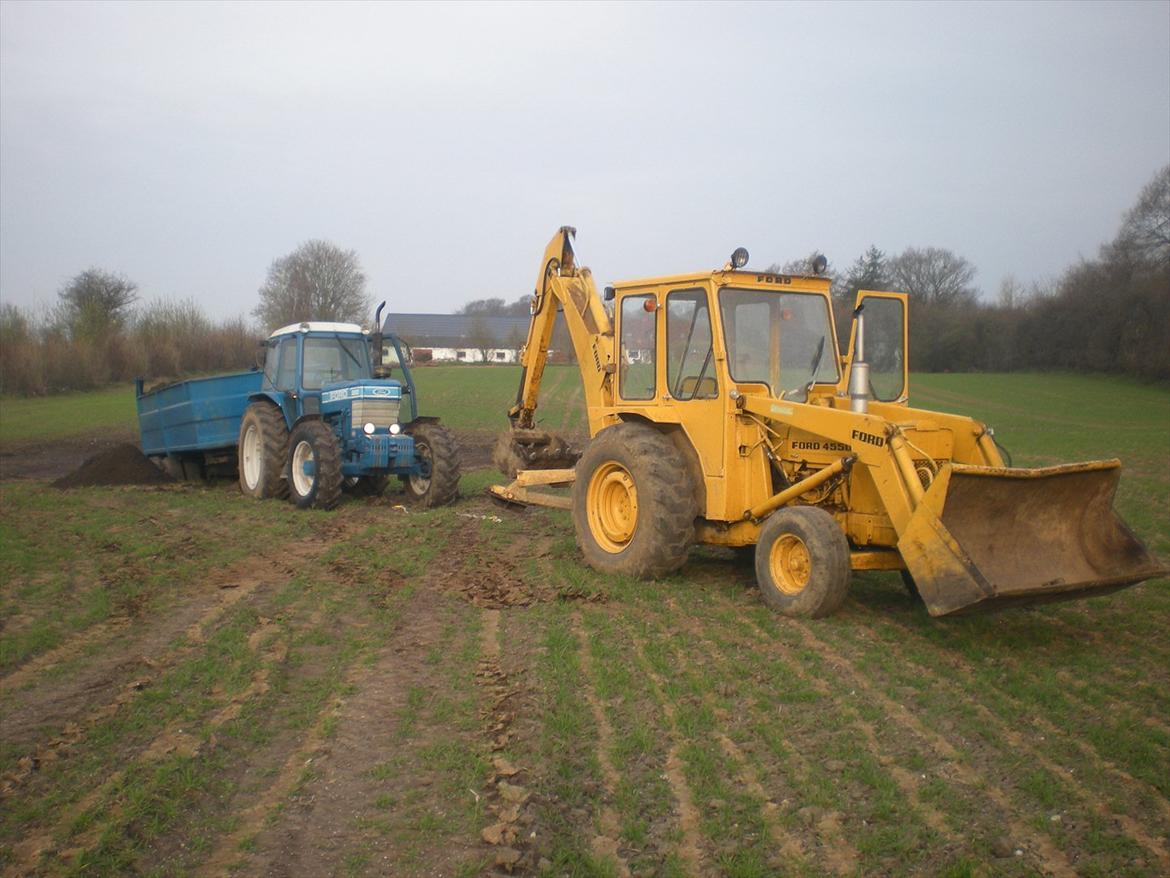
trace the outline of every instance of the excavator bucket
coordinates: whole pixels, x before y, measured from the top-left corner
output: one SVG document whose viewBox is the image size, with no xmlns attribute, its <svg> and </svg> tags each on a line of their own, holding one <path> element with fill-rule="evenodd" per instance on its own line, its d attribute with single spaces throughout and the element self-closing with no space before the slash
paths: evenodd
<svg viewBox="0 0 1170 878">
<path fill-rule="evenodd" d="M 515 479 L 519 471 L 526 470 L 550 470 L 572 468 L 576 463 L 581 454 L 567 440 L 553 433 L 534 429 L 514 429 L 501 435 L 493 451 L 492 462 L 508 479 Z"/>
<path fill-rule="evenodd" d="M 1113 499 L 1120 476 L 1120 460 L 1107 460 L 1034 469 L 996 468 L 954 464 L 944 466 L 915 510 L 897 546 L 930 613 L 938 616 L 1104 594 L 1169 572 L 1151 554 L 1113 510 Z"/>
</svg>

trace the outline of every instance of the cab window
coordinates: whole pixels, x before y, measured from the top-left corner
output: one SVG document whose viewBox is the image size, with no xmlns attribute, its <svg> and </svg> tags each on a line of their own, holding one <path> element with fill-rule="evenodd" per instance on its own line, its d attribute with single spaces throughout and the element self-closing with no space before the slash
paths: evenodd
<svg viewBox="0 0 1170 878">
<path fill-rule="evenodd" d="M 648 312 L 646 303 L 655 304 L 654 294 L 627 296 L 621 303 L 619 390 L 621 397 L 628 400 L 646 400 L 654 398 L 656 390 L 655 366 L 656 360 L 656 313 L 653 307 Z"/>
<path fill-rule="evenodd" d="M 280 342 L 278 347 L 274 352 L 274 359 L 276 363 L 274 385 L 275 389 L 285 391 L 295 390 L 296 382 L 296 338 L 285 338 Z"/>
<path fill-rule="evenodd" d="M 898 400 L 904 394 L 904 314 L 903 303 L 897 299 L 877 297 L 865 297 L 863 301 L 865 322 L 864 345 L 865 360 L 869 365 L 870 390 L 875 400 L 889 402 Z"/>
<path fill-rule="evenodd" d="M 368 346 L 363 339 L 338 337 L 328 338 L 306 338 L 304 342 L 304 353 L 303 386 L 306 390 L 316 390 L 332 383 L 361 379 L 370 377 Z"/>
<path fill-rule="evenodd" d="M 767 383 L 774 395 L 804 402 L 811 383 L 836 383 L 839 378 L 828 303 L 821 295 L 752 289 L 723 288 L 719 293 L 730 371 L 734 381 Z"/>
<path fill-rule="evenodd" d="M 672 291 L 667 298 L 666 335 L 668 388 L 671 395 L 678 400 L 709 399 L 717 397 L 717 384 L 714 373 L 710 314 L 706 294 L 702 289 Z"/>
</svg>

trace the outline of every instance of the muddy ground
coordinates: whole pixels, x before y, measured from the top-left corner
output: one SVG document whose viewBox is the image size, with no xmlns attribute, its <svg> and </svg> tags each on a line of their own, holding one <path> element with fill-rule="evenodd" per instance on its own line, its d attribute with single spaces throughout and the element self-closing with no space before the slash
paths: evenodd
<svg viewBox="0 0 1170 878">
<path fill-rule="evenodd" d="M 107 874 L 468 876 L 475 875 L 1162 875 L 1170 873 L 1170 707 L 1161 592 L 1131 590 L 1111 599 L 939 625 L 928 618 L 891 577 L 862 577 L 842 614 L 817 623 L 777 619 L 757 599 L 751 569 L 720 550 L 696 550 L 684 572 L 656 584 L 598 576 L 580 565 L 566 514 L 503 511 L 483 496 L 494 435 L 466 434 L 464 497 L 452 507 L 427 513 L 406 507 L 400 494 L 346 500 L 335 513 L 298 513 L 286 504 L 247 502 L 230 483 L 91 489 L 47 500 L 44 486 L 120 435 L 4 454 L 3 466 L 9 585 L 27 604 L 23 613 L 6 617 L 0 695 L 0 866 L 7 875 Z M 53 610 L 92 593 L 107 610 L 67 626 Z M 21 554 L 37 543 L 56 546 L 51 565 Z"/>
</svg>

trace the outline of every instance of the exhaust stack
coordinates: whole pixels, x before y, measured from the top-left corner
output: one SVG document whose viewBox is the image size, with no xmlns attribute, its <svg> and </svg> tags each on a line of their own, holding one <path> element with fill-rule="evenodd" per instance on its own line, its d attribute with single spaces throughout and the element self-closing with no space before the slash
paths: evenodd
<svg viewBox="0 0 1170 878">
<path fill-rule="evenodd" d="M 855 340 L 853 356 L 850 371 L 850 378 L 848 390 L 850 399 L 850 408 L 852 412 L 863 414 L 868 413 L 869 391 L 869 366 L 864 357 L 864 317 L 863 313 L 864 305 L 859 305 L 854 312 L 855 330 Z"/>
</svg>

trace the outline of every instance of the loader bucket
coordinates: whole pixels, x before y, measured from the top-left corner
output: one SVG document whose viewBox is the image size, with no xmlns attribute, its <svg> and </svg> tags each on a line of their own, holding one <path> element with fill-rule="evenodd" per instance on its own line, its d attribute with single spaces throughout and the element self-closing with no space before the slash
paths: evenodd
<svg viewBox="0 0 1170 878">
<path fill-rule="evenodd" d="M 1104 594 L 1169 572 L 1156 560 L 1113 510 L 1113 498 L 1120 476 L 1120 461 L 1110 460 L 1034 469 L 997 468 L 956 465 L 944 466 L 911 517 L 898 546 L 930 614 L 936 616 Z"/>
</svg>

